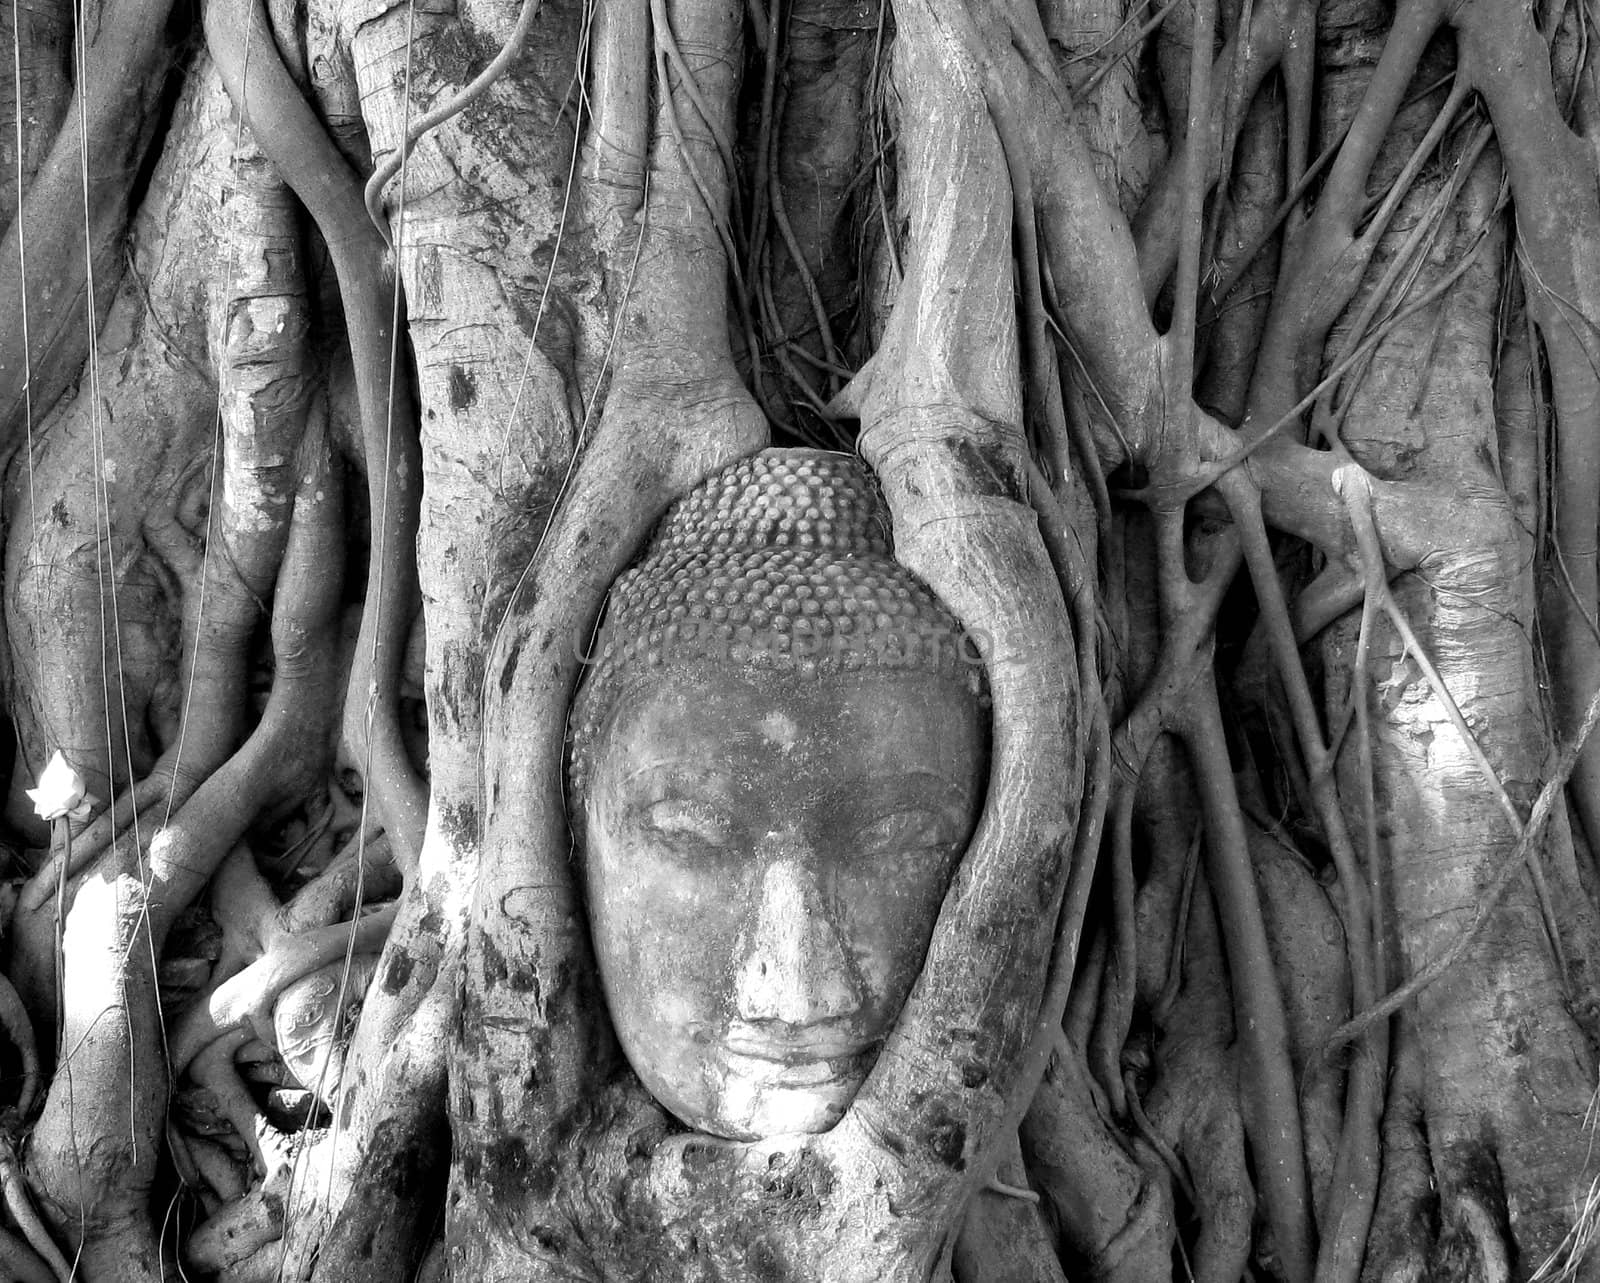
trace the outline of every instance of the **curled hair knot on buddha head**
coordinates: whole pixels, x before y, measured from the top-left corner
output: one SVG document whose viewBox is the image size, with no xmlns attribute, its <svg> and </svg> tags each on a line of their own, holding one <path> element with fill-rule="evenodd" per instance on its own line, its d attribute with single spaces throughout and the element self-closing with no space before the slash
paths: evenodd
<svg viewBox="0 0 1600 1283">
<path fill-rule="evenodd" d="M 919 578 L 893 559 L 888 514 L 872 474 L 854 456 L 807 449 L 771 450 L 745 458 L 705 481 L 673 505 L 658 527 L 642 560 L 616 580 L 571 713 L 569 782 L 577 817 L 594 752 L 612 715 L 631 689 L 668 669 L 697 664 L 758 679 L 767 674 L 807 678 L 874 670 L 914 673 L 946 679 L 978 701 L 987 702 L 983 640 L 967 632 Z"/>
</svg>

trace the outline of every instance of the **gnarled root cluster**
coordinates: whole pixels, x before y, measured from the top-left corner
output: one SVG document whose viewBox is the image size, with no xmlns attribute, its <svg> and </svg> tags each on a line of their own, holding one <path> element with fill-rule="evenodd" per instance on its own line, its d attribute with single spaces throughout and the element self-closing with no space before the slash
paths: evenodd
<svg viewBox="0 0 1600 1283">
<path fill-rule="evenodd" d="M 658 0 L 434 6 L 213 1 L 162 112 L 164 7 L 110 0 L 73 41 L 74 76 L 36 76 L 54 141 L 15 146 L 29 195 L 1 207 L 0 287 L 29 305 L 0 326 L 0 438 L 15 454 L 5 480 L 6 691 L 18 742 L 7 819 L 33 850 L 17 868 L 0 1013 L 21 1090 L 0 1142 L 0 1267 L 21 1279 L 157 1280 L 173 1261 L 232 1281 L 670 1276 L 687 1280 L 1199 1280 L 1593 1276 L 1597 916 L 1600 455 L 1600 205 L 1588 129 L 1600 115 L 1583 11 L 1494 0 L 1093 6 L 1064 0 L 904 0 L 894 5 Z M 641 1090 L 616 1051 L 589 952 L 562 793 L 565 710 L 606 591 L 673 497 L 774 436 L 859 450 L 883 482 L 898 554 L 989 647 L 995 743 L 988 801 L 916 987 L 863 1093 L 833 1132 L 740 1145 L 688 1134 Z M 21 792 L 59 751 L 88 798 L 30 816 Z M 127 71 L 117 95 L 92 93 L 115 45 Z M 42 16 L 27 26 L 31 53 L 63 38 Z"/>
</svg>

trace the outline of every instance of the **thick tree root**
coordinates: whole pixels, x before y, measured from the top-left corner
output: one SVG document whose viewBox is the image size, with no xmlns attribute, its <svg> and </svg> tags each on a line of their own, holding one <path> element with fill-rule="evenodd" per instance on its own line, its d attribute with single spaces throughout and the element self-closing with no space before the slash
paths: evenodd
<svg viewBox="0 0 1600 1283">
<path fill-rule="evenodd" d="M 229 92 L 284 181 L 306 205 L 327 244 L 337 273 L 354 364 L 372 528 L 367 589 L 354 665 L 346 691 L 344 732 L 404 869 L 414 870 L 426 813 L 426 792 L 408 758 L 399 732 L 398 685 L 416 599 L 415 543 L 420 472 L 415 410 L 397 347 L 398 289 L 383 239 L 366 212 L 359 184 L 317 120 L 278 56 L 275 41 L 256 0 L 212 0 L 204 13 L 208 43 Z"/>
<path fill-rule="evenodd" d="M 951 1270 L 957 1283 L 1066 1283 L 1066 1279 L 1038 1205 L 1038 1196 L 1024 1185 L 1007 1185 L 980 1193 L 967 1213 L 954 1245 Z M 1025 1180 L 1023 1164 L 1013 1145 L 1013 1154 L 1000 1164 L 1001 1177 L 1019 1181 Z"/>
<path fill-rule="evenodd" d="M 1059 1229 L 1067 1261 L 1077 1267 L 1070 1277 L 1082 1277 L 1093 1283 L 1137 1283 L 1162 1276 L 1170 1262 L 1175 1230 L 1170 1192 L 1162 1176 L 1143 1167 L 1097 1110 L 1089 1079 L 1076 1050 L 1064 1041 L 1031 1104 L 1022 1133 L 1022 1150 L 1029 1176 L 1039 1185 Z"/>
</svg>

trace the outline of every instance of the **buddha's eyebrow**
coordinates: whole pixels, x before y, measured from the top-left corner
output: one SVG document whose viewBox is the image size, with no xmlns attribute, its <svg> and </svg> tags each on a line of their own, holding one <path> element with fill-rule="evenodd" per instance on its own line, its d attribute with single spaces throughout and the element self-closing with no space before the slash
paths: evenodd
<svg viewBox="0 0 1600 1283">
<path fill-rule="evenodd" d="M 626 772 L 618 783 L 632 787 L 642 781 L 659 788 L 711 789 L 720 792 L 730 791 L 733 782 L 726 772 L 709 769 L 701 763 L 690 760 L 669 759 L 660 761 L 644 763 Z"/>
</svg>

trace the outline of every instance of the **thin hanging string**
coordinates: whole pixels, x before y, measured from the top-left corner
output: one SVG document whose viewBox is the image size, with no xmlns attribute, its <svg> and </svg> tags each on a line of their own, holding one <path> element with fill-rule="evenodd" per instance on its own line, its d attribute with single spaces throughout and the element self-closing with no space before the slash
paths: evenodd
<svg viewBox="0 0 1600 1283">
<path fill-rule="evenodd" d="M 44 568 L 39 549 L 39 517 L 35 481 L 35 427 L 32 394 L 31 337 L 26 246 L 27 224 L 23 215 L 26 192 L 26 175 L 24 155 L 25 138 L 22 117 L 22 63 L 20 53 L 20 0 L 12 0 L 13 41 L 12 60 L 15 94 L 14 134 L 17 201 L 15 219 L 18 235 L 18 258 L 20 278 L 20 318 L 23 346 L 23 394 L 26 440 L 26 468 L 30 518 L 28 562 L 33 572 L 35 602 L 42 598 L 45 579 Z M 60 744 L 60 737 L 52 731 L 50 711 L 41 698 L 37 706 L 46 743 Z M 21 737 L 17 736 L 17 748 L 21 750 Z"/>
<path fill-rule="evenodd" d="M 85 0 L 73 0 L 75 94 L 78 116 L 80 185 L 85 238 L 86 312 L 91 434 L 94 457 L 94 473 L 96 562 L 100 624 L 99 655 L 107 750 L 108 805 L 114 810 L 116 798 L 114 775 L 114 738 L 111 721 L 110 678 L 105 658 L 107 635 L 105 554 L 98 545 L 102 520 L 103 446 L 100 438 L 98 332 L 93 254 L 92 215 L 90 203 L 86 100 L 88 93 Z M 75 1117 L 75 1097 L 72 1064 L 77 1050 L 65 1047 L 65 1022 L 57 1034 L 60 1044 L 60 1056 L 65 1073 L 69 1115 Z M 131 1044 L 132 1031 L 129 1016 L 126 972 L 121 979 L 124 1018 Z M 64 884 L 58 884 L 57 921 L 64 924 L 65 906 Z M 80 1238 L 87 1238 L 87 1207 L 79 1207 Z M 134 1078 L 130 1062 L 129 1103 L 134 1103 Z M 63 965 L 63 1001 L 65 978 Z"/>
<path fill-rule="evenodd" d="M 224 447 L 222 427 L 222 405 L 227 366 L 224 360 L 218 367 L 218 410 L 214 421 L 213 454 L 208 492 L 208 509 L 207 530 L 201 557 L 199 596 L 190 654 L 191 658 L 180 714 L 179 730 L 162 817 L 157 833 L 169 826 L 176 803 L 177 782 L 180 774 L 196 680 L 195 661 L 201 641 L 207 594 L 207 581 L 213 541 L 219 526 L 217 498 L 217 486 L 220 469 L 220 458 Z M 232 283 L 236 266 L 233 255 L 236 248 L 230 228 L 229 259 L 224 280 Z M 246 40 L 246 63 L 248 59 L 248 34 Z M 225 314 L 223 324 L 228 324 Z"/>
<path fill-rule="evenodd" d="M 26 248 L 24 132 L 22 122 L 23 83 L 20 50 L 20 0 L 12 0 L 15 150 L 17 198 L 15 218 L 17 226 L 24 384 L 23 391 L 27 457 L 26 466 L 30 513 L 29 562 L 35 575 L 35 600 L 43 594 L 43 567 L 38 547 L 39 516 L 36 496 L 34 451 L 35 445 L 32 395 L 31 334 L 29 313 Z M 58 944 L 54 961 L 56 977 L 58 1024 L 57 1038 L 63 1037 L 64 955 Z M 57 1048 L 65 1073 L 69 1115 L 76 1112 L 70 1058 L 59 1054 L 65 1047 Z M 57 941 L 61 939 L 65 907 L 64 884 L 56 899 Z M 80 1208 L 79 1227 L 80 1246 L 86 1239 L 86 1215 Z M 75 1278 L 79 1256 L 75 1256 L 70 1275 Z M 42 721 L 49 719 L 40 700 Z M 63 874 L 67 854 L 62 850 Z M 83 114 L 80 104 L 80 136 Z"/>
<path fill-rule="evenodd" d="M 157 833 L 169 827 L 173 813 L 196 682 L 197 660 L 202 636 L 214 532 L 220 528 L 217 488 L 224 448 L 223 413 L 230 367 L 225 357 L 216 363 L 217 385 L 217 409 L 213 421 L 213 449 L 208 493 L 207 526 L 199 570 L 200 584 L 189 666 L 166 800 Z M 229 168 L 232 184 L 222 192 L 218 212 L 226 227 L 227 247 L 219 350 L 225 351 L 240 249 L 238 235 L 227 215 L 227 201 L 237 198 L 240 190 L 239 159 L 245 128 L 242 108 L 235 107 L 235 130 Z M 170 1065 L 171 1057 L 165 1015 L 157 1002 L 157 1015 L 164 1061 Z M 242 79 L 247 85 L 254 24 L 248 24 L 245 33 Z M 135 841 L 139 840 L 137 803 L 134 799 Z M 140 881 L 146 881 L 141 846 Z M 156 966 L 154 942 L 151 938 L 152 968 Z M 169 1098 L 176 1087 L 169 1074 Z M 165 1256 L 161 1264 L 165 1274 Z"/>
<path fill-rule="evenodd" d="M 103 421 L 101 415 L 101 384 L 98 345 L 98 317 L 93 256 L 93 234 L 87 128 L 88 71 L 85 0 L 74 4 L 74 42 L 78 85 L 79 161 L 85 236 L 86 310 L 91 434 L 94 458 L 96 560 L 101 630 L 100 663 L 108 754 L 107 761 L 108 805 L 114 816 L 116 804 L 115 745 L 111 716 L 110 678 L 106 655 L 108 597 L 110 605 L 109 633 L 115 649 L 118 705 L 122 724 L 122 748 L 131 792 L 134 770 L 115 573 L 107 575 L 107 563 L 113 554 Z M 128 1088 L 130 1139 L 137 1157 L 137 1066 L 131 1053 L 134 1043 L 128 977 L 125 969 L 121 978 L 123 1012 L 130 1050 Z M 147 922 L 151 884 L 145 861 L 137 811 L 132 819 L 136 872 L 140 889 L 139 922 Z M 159 967 L 153 939 L 145 932 L 152 978 Z M 113 824 L 110 848 L 115 861 L 118 838 Z M 58 914 L 66 909 L 61 902 Z"/>
<path fill-rule="evenodd" d="M 20 0 L 12 0 L 13 41 L 12 56 L 14 87 L 15 162 L 17 198 L 15 219 L 18 232 L 18 259 L 20 278 L 20 318 L 23 347 L 23 396 L 27 447 L 26 466 L 30 514 L 29 559 L 36 575 L 36 593 L 42 589 L 43 569 L 38 553 L 38 513 L 35 486 L 34 450 L 34 420 L 32 398 L 31 342 L 26 247 L 26 221 L 23 216 L 26 178 L 24 154 L 25 141 L 22 118 L 22 64 L 20 54 Z"/>
<path fill-rule="evenodd" d="M 393 279 L 391 298 L 391 327 L 386 406 L 381 499 L 376 524 L 380 547 L 370 549 L 369 556 L 379 556 L 373 592 L 377 600 L 367 605 L 376 610 L 384 597 L 388 557 L 379 555 L 386 534 L 391 497 L 395 386 L 399 373 L 402 296 L 400 264 L 405 245 L 405 217 L 410 149 L 402 141 L 398 199 L 395 217 Z M 365 862 L 369 814 L 373 789 L 372 775 L 373 735 L 377 698 L 377 657 L 380 633 L 375 626 L 371 643 L 372 684 L 366 698 L 363 790 L 357 838 L 356 881 L 351 920 L 354 924 L 364 905 Z M 413 57 L 415 38 L 415 0 L 407 0 L 407 14 L 401 139 L 409 138 L 413 105 Z M 338 1011 L 342 1013 L 354 958 L 356 933 L 352 927 L 345 954 L 338 993 Z M 333 1126 L 333 1144 L 337 1146 L 339 1120 L 336 1115 Z"/>
<path fill-rule="evenodd" d="M 498 487 L 502 495 L 505 489 L 505 464 L 509 454 L 512 434 L 531 373 L 532 359 L 548 302 L 567 224 L 580 150 L 580 142 L 587 97 L 581 71 L 587 64 L 596 0 L 589 0 L 583 7 L 573 81 L 569 83 L 568 98 L 576 92 L 579 102 L 556 237 L 542 287 L 530 335 L 526 345 L 516 389 L 505 419 L 500 457 Z"/>
<path fill-rule="evenodd" d="M 121 712 L 125 763 L 131 780 L 133 768 L 130 736 L 127 725 L 127 704 L 120 631 L 120 613 L 114 573 L 108 580 L 106 563 L 112 554 L 104 430 L 101 408 L 101 374 L 97 338 L 99 324 L 93 256 L 93 235 L 87 129 L 86 0 L 77 0 L 74 6 L 79 119 L 79 158 L 85 238 L 86 295 L 90 413 L 96 507 L 95 528 L 97 544 L 103 532 L 105 542 L 97 551 L 96 563 L 100 594 L 101 648 L 100 660 L 108 757 L 108 787 L 113 810 L 116 799 L 114 764 L 116 746 L 111 717 L 110 673 L 105 654 L 107 640 L 114 644 L 117 667 L 118 702 Z M 139 828 L 134 817 L 136 842 Z M 107 616 L 107 598 L 110 604 L 110 620 Z M 113 829 L 113 851 L 117 840 Z"/>
<path fill-rule="evenodd" d="M 114 814 L 116 802 L 115 767 L 115 739 L 112 727 L 110 678 L 106 657 L 108 595 L 110 599 L 110 638 L 114 640 L 117 666 L 117 691 L 122 723 L 124 756 L 130 782 L 133 775 L 131 745 L 127 725 L 127 703 L 114 572 L 108 578 L 106 562 L 112 557 L 112 535 L 105 465 L 104 425 L 101 416 L 101 396 L 96 289 L 93 259 L 93 239 L 87 130 L 88 75 L 85 0 L 74 4 L 79 118 L 79 158 L 85 238 L 86 300 L 91 435 L 94 458 L 96 560 L 101 631 L 100 663 L 107 746 L 108 804 Z M 137 1068 L 130 1053 L 128 1084 L 130 1140 L 137 1155 Z M 131 1053 L 134 1041 L 128 977 L 124 969 L 120 982 L 125 1027 Z M 141 916 L 147 911 L 149 891 L 135 817 L 135 839 L 141 899 Z M 150 955 L 151 975 L 155 975 L 157 962 L 151 941 Z M 112 852 L 116 852 L 116 839 L 113 827 Z M 65 903 L 58 905 L 58 914 L 65 911 Z"/>
</svg>

